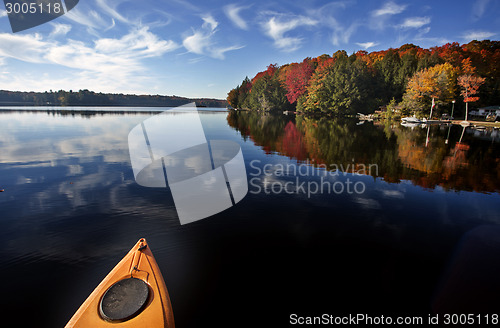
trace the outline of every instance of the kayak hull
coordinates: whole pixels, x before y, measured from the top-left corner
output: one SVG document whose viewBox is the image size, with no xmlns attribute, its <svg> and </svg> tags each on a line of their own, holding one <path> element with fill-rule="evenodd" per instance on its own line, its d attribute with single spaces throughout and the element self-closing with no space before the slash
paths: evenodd
<svg viewBox="0 0 500 328">
<path fill-rule="evenodd" d="M 169 295 L 162 275 L 150 249 L 144 238 L 137 242 L 135 246 L 128 253 L 113 269 L 96 288 L 81 306 L 67 324 L 65 328 L 90 327 L 118 327 L 122 328 L 131 327 L 166 327 L 171 328 L 175 327 L 173 313 Z M 128 297 L 137 297 L 138 301 L 131 299 L 132 303 L 142 302 L 135 312 L 125 317 L 111 318 L 102 311 L 108 307 L 117 305 L 109 302 L 121 303 L 119 299 L 113 298 L 109 301 L 109 294 L 118 289 L 120 282 L 139 281 L 142 289 L 139 296 L 129 292 Z"/>
</svg>

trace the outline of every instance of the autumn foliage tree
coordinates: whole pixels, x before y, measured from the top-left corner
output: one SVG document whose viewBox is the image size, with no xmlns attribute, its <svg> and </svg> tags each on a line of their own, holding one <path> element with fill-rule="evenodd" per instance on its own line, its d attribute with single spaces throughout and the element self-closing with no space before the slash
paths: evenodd
<svg viewBox="0 0 500 328">
<path fill-rule="evenodd" d="M 474 74 L 475 68 L 471 64 L 469 59 L 465 59 L 463 62 L 463 71 L 465 74 L 458 76 L 458 83 L 461 88 L 461 96 L 463 96 L 466 106 L 466 110 L 465 119 L 467 122 L 468 114 L 468 103 L 478 101 L 480 97 L 475 96 L 479 91 L 479 87 L 485 82 L 485 78 L 479 77 Z"/>
<path fill-rule="evenodd" d="M 299 97 L 305 94 L 310 79 L 314 71 L 313 64 L 310 59 L 306 59 L 301 63 L 297 64 L 290 67 L 288 74 L 287 73 L 285 83 L 287 90 L 286 96 L 290 104 L 296 103 Z"/>
<path fill-rule="evenodd" d="M 373 96 L 373 87 L 370 82 L 373 81 L 373 76 L 367 66 L 366 62 L 354 56 L 349 57 L 344 53 L 338 53 L 329 61 L 325 61 L 318 67 L 317 71 L 311 79 L 308 89 L 308 93 L 302 109 L 304 111 L 314 113 L 323 113 L 339 115 L 345 115 L 354 114 L 359 111 L 365 112 L 365 106 Z"/>
<path fill-rule="evenodd" d="M 279 80 L 279 68 L 277 64 L 273 64 L 268 66 L 266 71 L 258 73 L 252 80 L 252 87 L 248 96 L 248 105 L 253 109 L 266 111 L 279 110 L 279 109 L 283 110 L 287 109 L 289 104 L 286 98 L 286 91 L 281 84 Z"/>
<path fill-rule="evenodd" d="M 428 49 L 421 48 L 412 44 L 405 44 L 398 48 L 371 52 L 359 51 L 350 56 L 342 49 L 330 55 L 325 54 L 312 58 L 307 58 L 301 62 L 282 65 L 272 64 L 263 71 L 257 73 L 253 79 L 246 78 L 241 84 L 229 92 L 227 100 L 234 107 L 256 110 L 288 110 L 294 108 L 298 111 L 318 113 L 342 113 L 350 115 L 356 112 L 370 113 L 394 99 L 393 104 L 399 103 L 406 110 L 422 116 L 427 116 L 433 97 L 440 111 L 460 95 L 457 85 L 457 76 L 461 76 L 459 82 L 466 105 L 470 102 L 477 101 L 478 106 L 489 104 L 494 105 L 500 103 L 500 41 L 482 40 L 484 41 L 472 41 L 467 44 L 450 43 Z M 483 95 L 480 100 L 476 95 L 480 86 Z M 455 111 L 461 111 L 463 107 L 457 107 Z"/>
<path fill-rule="evenodd" d="M 457 69 L 447 62 L 427 69 L 424 69 L 414 74 L 412 78 L 408 82 L 406 90 L 403 99 L 403 104 L 408 108 L 416 112 L 417 116 L 426 116 L 427 112 L 430 108 L 431 103 L 433 99 L 437 105 L 450 102 L 453 98 L 455 93 Z"/>
<path fill-rule="evenodd" d="M 230 103 L 228 104 L 234 108 L 238 108 L 238 102 L 239 92 L 240 86 L 237 86 L 237 87 L 229 91 L 227 98 L 227 102 Z"/>
</svg>

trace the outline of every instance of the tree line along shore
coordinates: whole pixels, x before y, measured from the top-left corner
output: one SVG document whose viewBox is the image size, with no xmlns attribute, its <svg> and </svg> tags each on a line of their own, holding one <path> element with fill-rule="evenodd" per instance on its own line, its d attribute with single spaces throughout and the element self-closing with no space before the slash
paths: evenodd
<svg viewBox="0 0 500 328">
<path fill-rule="evenodd" d="M 207 98 L 198 98 L 194 99 L 178 96 L 148 95 L 122 94 L 102 93 L 98 93 L 84 89 L 76 92 L 71 90 L 67 91 L 61 90 L 57 91 L 33 92 L 27 92 L 0 90 L 0 106 L 118 106 L 141 107 L 171 107 L 180 106 L 194 101 L 199 107 L 226 107 L 228 103 L 224 100 Z"/>
<path fill-rule="evenodd" d="M 469 108 L 500 104 L 500 41 L 483 40 L 470 42 L 466 44 L 451 43 L 427 49 L 411 44 L 406 44 L 398 48 L 372 52 L 360 51 L 349 55 L 342 49 L 330 55 L 324 54 L 314 58 L 309 57 L 300 62 L 281 65 L 270 64 L 265 71 L 259 72 L 250 80 L 247 76 L 240 84 L 228 92 L 227 100 L 230 106 L 241 109 L 267 111 L 295 111 L 308 114 L 353 115 L 357 113 L 370 114 L 382 108 L 386 117 L 414 115 L 418 117 L 429 117 L 431 106 L 435 116 L 450 112 L 453 100 L 456 115 L 465 115 L 466 103 Z"/>
</svg>

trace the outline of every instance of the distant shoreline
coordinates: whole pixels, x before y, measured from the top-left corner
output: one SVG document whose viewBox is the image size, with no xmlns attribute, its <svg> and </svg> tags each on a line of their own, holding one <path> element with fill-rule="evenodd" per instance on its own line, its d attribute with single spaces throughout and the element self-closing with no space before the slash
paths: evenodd
<svg viewBox="0 0 500 328">
<path fill-rule="evenodd" d="M 157 114 L 167 110 L 177 108 L 172 106 L 162 106 L 140 107 L 128 106 L 128 110 L 120 108 L 127 108 L 127 106 L 49 106 L 0 106 L 0 114 L 13 113 L 50 113 L 65 116 L 76 115 L 85 116 L 108 115 L 114 115 L 135 114 L 139 115 L 144 114 Z M 220 107 L 206 107 L 198 107 L 202 110 L 207 109 L 204 111 L 216 113 L 226 111 L 228 111 L 224 108 Z"/>
<path fill-rule="evenodd" d="M 84 89 L 75 92 L 62 90 L 57 91 L 33 92 L 29 92 L 0 90 L 0 107 L 30 107 L 34 106 L 47 107 L 175 107 L 195 102 L 198 107 L 204 107 L 225 108 L 228 101 L 214 98 L 189 98 L 177 96 L 153 95 L 120 94 L 106 93 L 98 93 Z"/>
</svg>

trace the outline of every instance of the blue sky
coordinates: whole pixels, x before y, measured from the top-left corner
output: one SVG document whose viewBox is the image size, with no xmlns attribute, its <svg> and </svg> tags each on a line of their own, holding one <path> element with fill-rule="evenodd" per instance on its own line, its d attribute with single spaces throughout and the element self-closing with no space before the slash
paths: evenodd
<svg viewBox="0 0 500 328">
<path fill-rule="evenodd" d="M 239 84 L 245 76 L 252 77 L 271 63 L 285 64 L 343 49 L 350 53 L 363 49 L 370 51 L 381 50 L 410 43 L 426 48 L 451 42 L 466 43 L 475 39 L 499 40 L 500 34 L 500 0 L 453 1 L 322 1 L 310 0 L 237 2 L 209 0 L 130 1 L 118 0 L 80 0 L 79 4 L 65 15 L 43 25 L 18 33 L 12 34 L 4 6 L 0 4 L 0 89 L 25 91 L 72 90 L 87 89 L 99 92 L 109 92 L 225 98 L 229 90 Z"/>
</svg>

